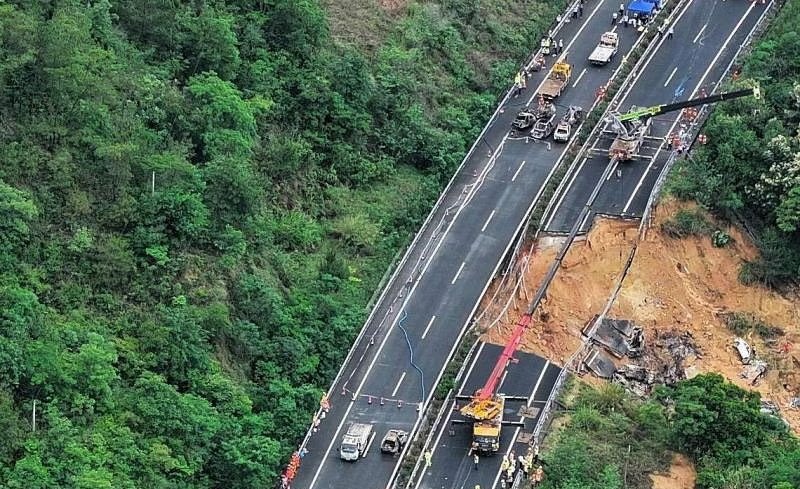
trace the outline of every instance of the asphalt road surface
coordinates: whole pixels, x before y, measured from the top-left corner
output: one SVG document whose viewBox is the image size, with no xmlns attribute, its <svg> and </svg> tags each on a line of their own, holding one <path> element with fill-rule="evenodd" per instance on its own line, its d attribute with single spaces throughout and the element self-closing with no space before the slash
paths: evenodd
<svg viewBox="0 0 800 489">
<path fill-rule="evenodd" d="M 701 97 L 701 89 L 707 89 L 709 94 L 714 84 L 719 80 L 741 44 L 756 24 L 766 6 L 756 2 L 734 0 L 693 0 L 674 22 L 674 38 L 660 40 L 660 46 L 634 83 L 620 105 L 625 112 L 633 105 L 644 107 Z M 637 217 L 641 216 L 660 172 L 669 154 L 659 142 L 651 143 L 640 153 L 647 154 L 648 158 L 620 163 L 608 177 L 580 231 L 587 232 L 597 214 Z M 609 162 L 608 157 L 603 154 L 611 144 L 611 138 L 602 138 L 594 144 L 600 154 L 583 159 L 545 222 L 545 232 L 557 234 L 569 232 Z M 670 133 L 681 112 L 676 112 L 656 117 L 652 124 L 651 137 L 663 137 Z"/>
<path fill-rule="evenodd" d="M 508 130 L 517 111 L 534 99 L 536 90 L 546 71 L 535 74 L 528 82 L 528 88 L 518 98 L 511 98 L 486 132 L 443 200 L 445 204 L 457 202 L 446 221 L 446 230 L 433 236 L 433 229 L 422 229 L 423 237 L 396 279 L 390 282 L 365 330 L 332 390 L 331 409 L 304 447 L 308 450 L 292 486 L 297 489 L 320 489 L 350 487 L 379 487 L 389 485 L 399 466 L 399 460 L 381 456 L 375 442 L 365 457 L 353 464 L 339 460 L 338 445 L 349 424 L 359 421 L 374 424 L 378 439 L 390 428 L 413 429 L 419 417 L 417 406 L 426 404 L 478 303 L 562 154 L 564 146 L 507 139 Z M 637 36 L 632 29 L 622 30 L 620 51 L 614 62 L 604 67 L 589 67 L 586 59 L 604 31 L 609 30 L 611 14 L 617 7 L 614 0 L 587 3 L 583 17 L 566 25 L 555 37 L 564 39 L 568 59 L 575 62 L 570 88 L 556 101 L 561 114 L 568 105 L 592 106 L 597 87 L 605 83 Z M 421 256 L 428 238 L 435 239 L 435 245 Z M 411 270 L 419 257 L 421 268 L 415 272 Z M 403 298 L 389 307 L 402 290 Z"/>
<path fill-rule="evenodd" d="M 472 458 L 467 455 L 471 442 L 471 424 L 452 424 L 450 421 L 464 419 L 452 405 L 448 416 L 437 428 L 433 446 L 432 463 L 415 485 L 415 489 L 472 489 L 477 483 L 482 488 L 493 488 L 498 482 L 502 457 L 514 448 L 517 455 L 526 455 L 527 444 L 514 443 L 520 431 L 532 432 L 539 418 L 539 411 L 532 417 L 519 417 L 519 407 L 526 405 L 541 409 L 546 401 L 560 372 L 560 368 L 546 360 L 535 355 L 517 353 L 518 362 L 510 365 L 498 391 L 512 397 L 528 398 L 526 402 L 508 401 L 505 406 L 504 421 L 524 422 L 525 427 L 503 426 L 500 451 L 496 455 L 480 457 L 477 471 L 475 470 Z M 461 395 L 468 396 L 483 385 L 503 348 L 482 343 L 459 391 Z M 467 401 L 459 401 L 459 407 Z"/>
</svg>

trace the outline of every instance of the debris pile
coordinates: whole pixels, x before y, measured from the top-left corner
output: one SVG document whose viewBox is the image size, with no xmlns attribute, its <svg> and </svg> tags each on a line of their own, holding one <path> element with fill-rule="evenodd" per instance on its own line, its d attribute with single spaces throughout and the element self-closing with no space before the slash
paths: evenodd
<svg viewBox="0 0 800 489">
<path fill-rule="evenodd" d="M 733 344 L 739 356 L 741 361 L 745 366 L 740 374 L 740 377 L 747 380 L 751 385 L 755 386 L 766 373 L 768 369 L 768 363 L 762 360 L 757 357 L 752 346 L 743 339 L 736 337 Z"/>
<path fill-rule="evenodd" d="M 604 346 L 607 350 L 618 358 L 626 356 L 634 358 L 640 356 L 644 342 L 644 337 L 642 328 L 634 325 L 634 323 L 628 320 L 622 320 L 603 318 L 597 325 L 597 315 L 590 321 L 589 321 L 582 332 L 586 336 L 590 337 L 594 343 Z M 591 329 L 596 326 L 592 334 Z"/>
<path fill-rule="evenodd" d="M 756 259 L 758 251 L 749 238 L 739 230 L 721 223 L 714 224 L 734 238 L 727 246 L 719 248 L 707 237 L 670 238 L 660 231 L 660 225 L 681 209 L 695 209 L 692 205 L 664 199 L 656 209 L 652 226 L 638 246 L 635 258 L 609 313 L 610 317 L 629 319 L 643 328 L 647 342 L 643 356 L 666 349 L 676 341 L 685 345 L 689 338 L 703 353 L 695 360 L 686 352 L 682 365 L 683 375 L 689 378 L 704 372 L 717 372 L 741 387 L 756 390 L 777 404 L 795 432 L 800 434 L 800 291 L 779 293 L 763 287 L 743 285 L 738 279 L 741 263 Z M 520 345 L 521 350 L 538 354 L 558 363 L 564 364 L 580 346 L 586 320 L 604 309 L 625 264 L 637 233 L 638 222 L 597 218 L 590 233 L 572 244 L 548 290 L 535 328 L 531 328 Z M 539 239 L 529 259 L 524 281 L 529 298 L 542 280 L 560 249 L 561 241 L 555 238 Z M 606 379 L 612 379 L 618 367 L 631 363 L 659 373 L 658 365 L 641 359 L 619 358 L 599 344 L 583 362 L 589 372 Z M 486 332 L 483 338 L 491 343 L 504 344 L 524 310 L 524 295 L 516 297 L 516 307 L 490 314 L 492 322 L 499 318 Z M 750 380 L 740 377 L 744 366 L 732 341 L 738 336 L 753 347 L 769 367 L 754 387 L 751 383 L 757 371 L 750 373 Z M 657 332 L 678 329 L 677 338 L 667 339 Z M 763 325 L 780 327 L 783 335 Z M 691 338 L 679 336 L 684 331 L 692 332 Z M 663 347 L 655 346 L 661 340 Z"/>
<path fill-rule="evenodd" d="M 686 369 L 702 356 L 691 333 L 687 331 L 681 332 L 673 329 L 665 331 L 655 331 L 656 335 L 651 348 L 645 350 L 637 361 L 637 365 L 626 365 L 617 371 L 613 380 L 635 394 L 643 397 L 649 394 L 654 385 L 672 385 L 688 377 Z"/>
<path fill-rule="evenodd" d="M 673 330 L 655 331 L 655 338 L 650 348 L 645 348 L 643 330 L 630 321 L 604 318 L 591 336 L 595 345 L 583 361 L 583 365 L 598 377 L 608 379 L 621 385 L 631 393 L 643 397 L 650 393 L 654 385 L 672 385 L 688 377 L 686 366 L 703 357 L 690 332 Z M 614 358 L 620 359 L 625 356 L 636 361 L 618 366 Z M 595 324 L 595 319 L 588 324 Z"/>
</svg>

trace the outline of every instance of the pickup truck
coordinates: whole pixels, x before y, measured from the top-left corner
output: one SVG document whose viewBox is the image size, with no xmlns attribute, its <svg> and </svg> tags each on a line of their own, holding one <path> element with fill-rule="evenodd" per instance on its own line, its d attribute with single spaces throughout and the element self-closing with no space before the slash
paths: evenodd
<svg viewBox="0 0 800 489">
<path fill-rule="evenodd" d="M 548 76 L 544 81 L 539 93 L 545 100 L 551 100 L 560 96 L 563 91 L 568 85 L 571 75 L 571 65 L 564 61 L 556 62 Z"/>
<path fill-rule="evenodd" d="M 600 41 L 588 58 L 588 60 L 591 64 L 598 65 L 604 65 L 610 62 L 617 52 L 619 43 L 618 34 L 614 32 L 606 32 L 601 37 Z"/>
</svg>

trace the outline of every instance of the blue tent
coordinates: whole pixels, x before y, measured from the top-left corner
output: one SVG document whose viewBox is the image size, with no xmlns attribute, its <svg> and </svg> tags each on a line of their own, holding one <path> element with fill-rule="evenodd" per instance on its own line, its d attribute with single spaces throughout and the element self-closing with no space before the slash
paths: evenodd
<svg viewBox="0 0 800 489">
<path fill-rule="evenodd" d="M 656 5 L 652 2 L 647 0 L 634 0 L 628 5 L 628 10 L 632 13 L 651 15 Z"/>
</svg>

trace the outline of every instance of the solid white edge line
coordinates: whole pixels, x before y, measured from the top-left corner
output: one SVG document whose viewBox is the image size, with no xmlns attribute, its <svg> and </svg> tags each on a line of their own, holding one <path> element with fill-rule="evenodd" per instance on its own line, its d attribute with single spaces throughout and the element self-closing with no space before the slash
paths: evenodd
<svg viewBox="0 0 800 489">
<path fill-rule="evenodd" d="M 463 378 L 462 385 L 463 386 L 469 378 L 471 374 L 473 369 L 477 362 L 477 360 L 480 356 L 486 343 L 482 341 L 478 349 L 469 368 L 465 373 Z M 458 391 L 457 396 L 464 395 L 462 391 Z"/>
<path fill-rule="evenodd" d="M 586 157 L 585 156 L 575 172 L 573 173 L 567 186 L 563 191 L 561 195 L 553 209 L 550 214 L 549 218 L 546 223 L 543 229 L 548 229 L 552 222 L 558 210 L 563 203 L 566 196 L 589 157 Z"/>
</svg>

